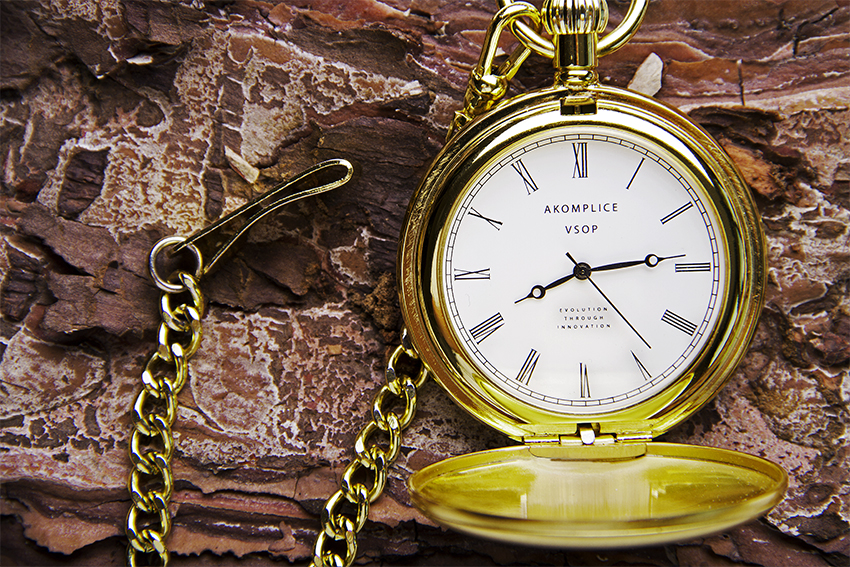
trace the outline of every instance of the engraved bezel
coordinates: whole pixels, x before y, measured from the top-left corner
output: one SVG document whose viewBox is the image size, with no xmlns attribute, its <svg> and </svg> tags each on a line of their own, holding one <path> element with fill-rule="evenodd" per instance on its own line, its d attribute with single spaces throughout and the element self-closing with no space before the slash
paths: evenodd
<svg viewBox="0 0 850 567">
<path fill-rule="evenodd" d="M 746 351 L 762 307 L 766 274 L 763 235 L 754 205 L 742 177 L 718 144 L 707 134 L 676 111 L 652 99 L 617 88 L 592 85 L 585 94 L 596 100 L 596 113 L 575 115 L 562 112 L 562 99 L 575 93 L 554 87 L 522 95 L 507 102 L 465 127 L 438 155 L 412 199 L 401 236 L 399 254 L 400 301 L 405 323 L 418 353 L 438 381 L 459 405 L 482 421 L 517 440 L 575 434 L 578 423 L 599 423 L 602 432 L 627 436 L 636 434 L 657 436 L 683 420 L 712 398 L 727 380 Z M 498 158 L 530 138 L 566 128 L 610 130 L 627 139 L 643 141 L 664 149 L 676 162 L 674 166 L 698 183 L 716 211 L 718 238 L 726 266 L 718 322 L 699 354 L 680 376 L 652 397 L 625 408 L 595 413 L 546 410 L 511 395 L 482 375 L 466 358 L 446 323 L 448 307 L 440 290 L 438 250 L 447 241 L 448 217 L 475 178 Z"/>
</svg>

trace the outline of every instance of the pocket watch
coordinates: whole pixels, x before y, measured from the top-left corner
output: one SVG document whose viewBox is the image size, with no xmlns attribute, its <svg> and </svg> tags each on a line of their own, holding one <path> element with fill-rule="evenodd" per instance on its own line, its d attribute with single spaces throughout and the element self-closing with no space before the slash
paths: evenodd
<svg viewBox="0 0 850 567">
<path fill-rule="evenodd" d="M 387 383 L 376 396 L 372 418 L 354 442 L 357 457 L 343 474 L 340 488 L 326 503 L 314 553 L 315 565 L 350 565 L 356 555 L 356 536 L 386 481 L 387 469 L 399 453 L 401 430 L 411 422 L 418 387 L 429 374 L 471 415 L 516 441 L 517 445 L 450 458 L 411 474 L 407 484 L 413 503 L 435 522 L 463 532 L 514 543 L 583 548 L 659 544 L 720 531 L 763 514 L 783 498 L 788 478 L 780 467 L 764 459 L 727 450 L 653 441 L 707 403 L 719 390 L 747 351 L 763 304 L 766 275 L 765 243 L 757 211 L 742 177 L 718 143 L 678 111 L 641 94 L 599 83 L 596 60 L 625 44 L 639 27 L 649 0 L 634 0 L 621 24 L 600 39 L 608 19 L 605 0 L 546 0 L 540 10 L 528 3 L 500 0 L 501 7 L 490 24 L 476 69 L 471 74 L 463 109 L 456 114 L 448 139 L 413 195 L 399 242 L 398 282 L 405 332 L 387 367 Z M 502 101 L 510 79 L 532 52 L 553 59 L 555 84 Z M 521 43 L 499 68 L 494 66 L 500 35 L 508 29 Z M 411 379 L 395 369 L 402 353 L 421 362 L 419 376 Z M 394 415 L 386 403 L 394 398 L 404 403 L 403 416 Z M 380 431 L 390 439 L 386 451 L 372 440 Z M 333 542 L 345 542 L 345 558 L 332 551 Z M 372 471 L 371 486 L 355 480 Z"/>
<path fill-rule="evenodd" d="M 717 393 L 746 352 L 763 303 L 766 274 L 765 243 L 757 211 L 741 175 L 716 141 L 678 111 L 641 94 L 599 83 L 596 60 L 625 43 L 638 28 L 648 1 L 634 0 L 622 24 L 605 37 L 599 38 L 608 21 L 605 0 L 547 0 L 539 10 L 527 3 L 504 1 L 490 28 L 461 112 L 450 129 L 450 137 L 413 196 L 401 234 L 398 269 L 402 313 L 413 349 L 437 381 L 465 411 L 521 444 L 447 459 L 412 474 L 408 484 L 413 503 L 436 522 L 462 531 L 514 543 L 587 548 L 663 543 L 715 532 L 763 514 L 782 498 L 788 481 L 784 470 L 765 459 L 725 450 L 652 441 L 699 409 Z M 498 102 L 517 67 L 532 51 L 554 59 L 555 84 Z M 495 72 L 492 61 L 501 31 L 509 29 L 522 41 L 519 49 Z"/>
</svg>

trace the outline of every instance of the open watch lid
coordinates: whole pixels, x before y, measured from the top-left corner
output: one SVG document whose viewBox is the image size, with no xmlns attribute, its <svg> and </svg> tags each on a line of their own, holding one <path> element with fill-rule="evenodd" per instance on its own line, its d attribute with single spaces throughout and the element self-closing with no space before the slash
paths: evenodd
<svg viewBox="0 0 850 567">
<path fill-rule="evenodd" d="M 763 514 L 782 499 L 787 485 L 787 475 L 780 467 L 764 459 L 724 449 L 658 442 L 635 442 L 615 445 L 585 446 L 515 446 L 454 457 L 427 467 L 410 476 L 409 489 L 414 504 L 430 517 L 459 531 L 506 542 L 554 547 L 592 548 L 661 544 L 717 532 Z"/>
</svg>

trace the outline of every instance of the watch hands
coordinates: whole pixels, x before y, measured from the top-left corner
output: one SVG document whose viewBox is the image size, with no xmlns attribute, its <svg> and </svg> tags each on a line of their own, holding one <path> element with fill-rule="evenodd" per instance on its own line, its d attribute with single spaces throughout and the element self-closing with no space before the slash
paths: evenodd
<svg viewBox="0 0 850 567">
<path fill-rule="evenodd" d="M 585 263 L 578 264 L 567 252 L 567 255 L 576 265 L 572 274 L 560 278 L 545 286 L 537 285 L 533 286 L 528 295 L 514 302 L 515 304 L 527 299 L 542 299 L 545 295 L 547 291 L 564 283 L 575 277 L 582 279 L 588 279 L 591 273 L 599 271 L 606 271 L 630 267 L 643 264 L 649 267 L 655 267 L 661 262 L 668 259 L 683 257 L 686 254 L 665 257 L 661 257 L 654 254 L 649 254 L 642 260 L 613 263 L 597 267 L 591 267 Z"/>
<path fill-rule="evenodd" d="M 602 296 L 624 321 L 635 333 L 648 348 L 652 348 L 637 330 L 599 287 L 597 284 L 590 279 L 592 268 L 585 263 L 578 263 L 568 251 L 566 255 L 575 265 L 574 274 L 580 279 L 586 279 Z M 648 255 L 647 260 L 653 255 Z"/>
</svg>

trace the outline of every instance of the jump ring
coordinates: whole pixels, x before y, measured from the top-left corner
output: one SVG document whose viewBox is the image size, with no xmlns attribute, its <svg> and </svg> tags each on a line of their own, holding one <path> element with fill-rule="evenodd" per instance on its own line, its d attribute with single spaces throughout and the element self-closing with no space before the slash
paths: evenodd
<svg viewBox="0 0 850 567">
<path fill-rule="evenodd" d="M 152 278 L 159 289 L 165 292 L 172 293 L 178 293 L 184 291 L 184 286 L 172 284 L 161 277 L 158 272 L 156 266 L 156 261 L 160 253 L 167 247 L 173 246 L 181 244 L 186 240 L 182 237 L 172 236 L 160 239 L 154 246 L 151 251 L 149 258 L 149 270 Z M 185 247 L 194 254 L 197 266 L 194 273 L 195 279 L 200 279 L 203 273 L 203 261 L 201 253 L 198 248 L 190 244 Z"/>
</svg>

